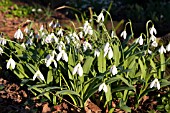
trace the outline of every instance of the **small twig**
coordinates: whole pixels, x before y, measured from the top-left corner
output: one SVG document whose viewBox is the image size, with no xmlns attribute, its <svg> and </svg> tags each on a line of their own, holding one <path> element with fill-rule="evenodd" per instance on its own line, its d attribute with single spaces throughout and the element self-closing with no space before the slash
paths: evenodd
<svg viewBox="0 0 170 113">
<path fill-rule="evenodd" d="M 77 106 L 73 104 L 67 100 L 58 95 L 57 95 L 53 93 L 53 95 L 55 95 L 59 98 L 63 100 L 69 104 L 76 108 L 80 111 L 82 111 L 80 110 L 82 109 Z"/>
</svg>

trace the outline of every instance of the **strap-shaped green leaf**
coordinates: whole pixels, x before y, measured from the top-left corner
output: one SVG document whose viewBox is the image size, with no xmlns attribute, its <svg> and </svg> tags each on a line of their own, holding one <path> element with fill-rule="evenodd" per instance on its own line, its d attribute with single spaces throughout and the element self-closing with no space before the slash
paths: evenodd
<svg viewBox="0 0 170 113">
<path fill-rule="evenodd" d="M 104 56 L 104 51 L 102 49 L 98 58 L 98 70 L 100 73 L 104 73 L 106 70 L 106 58 Z"/>
</svg>

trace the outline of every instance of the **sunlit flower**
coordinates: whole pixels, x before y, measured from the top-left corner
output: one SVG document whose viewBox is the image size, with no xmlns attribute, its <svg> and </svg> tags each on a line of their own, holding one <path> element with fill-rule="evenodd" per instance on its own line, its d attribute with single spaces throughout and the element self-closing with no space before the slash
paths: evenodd
<svg viewBox="0 0 170 113">
<path fill-rule="evenodd" d="M 84 25 L 83 30 L 86 36 L 86 34 L 92 35 L 93 34 L 93 30 L 89 23 L 88 22 L 87 20 Z"/>
<path fill-rule="evenodd" d="M 125 40 L 127 36 L 127 33 L 125 29 L 121 34 L 120 36 L 124 38 Z"/>
<path fill-rule="evenodd" d="M 29 30 L 27 26 L 26 26 L 24 30 L 25 33 L 29 33 Z"/>
<path fill-rule="evenodd" d="M 79 37 L 76 32 L 73 32 L 72 36 L 73 34 L 73 38 L 74 37 L 78 40 L 80 40 Z"/>
<path fill-rule="evenodd" d="M 19 39 L 23 39 L 23 34 L 21 30 L 19 29 L 15 32 L 14 37 L 14 38 Z"/>
<path fill-rule="evenodd" d="M 34 8 L 33 7 L 32 12 L 35 12 L 37 10 Z"/>
<path fill-rule="evenodd" d="M 68 62 L 68 58 L 67 53 L 63 50 L 61 50 L 59 54 L 57 56 L 57 60 L 58 62 L 61 58 L 66 62 Z"/>
<path fill-rule="evenodd" d="M 1 45 L 5 45 L 6 43 L 6 39 L 4 38 L 0 38 L 0 43 Z"/>
<path fill-rule="evenodd" d="M 99 87 L 98 91 L 100 92 L 102 89 L 106 94 L 108 90 L 107 88 L 107 85 L 104 83 L 102 83 Z"/>
<path fill-rule="evenodd" d="M 104 22 L 104 16 L 102 11 L 97 18 L 97 22 L 99 23 L 100 21 Z"/>
<path fill-rule="evenodd" d="M 116 33 L 113 31 L 112 30 L 111 34 L 112 39 L 114 37 Z"/>
<path fill-rule="evenodd" d="M 79 32 L 79 37 L 82 38 L 83 38 L 83 32 Z"/>
<path fill-rule="evenodd" d="M 153 35 L 151 35 L 150 40 L 154 42 L 155 40 L 156 42 L 156 37 Z"/>
<path fill-rule="evenodd" d="M 3 51 L 3 50 L 0 46 L 0 55 L 2 55 Z"/>
<path fill-rule="evenodd" d="M 65 38 L 67 42 L 68 45 L 70 42 L 70 38 L 67 36 L 65 36 Z"/>
<path fill-rule="evenodd" d="M 143 45 L 143 41 L 142 34 L 136 41 L 136 43 L 139 43 L 139 45 Z"/>
<path fill-rule="evenodd" d="M 101 52 L 97 49 L 95 49 L 94 54 L 95 57 L 99 57 L 100 53 Z"/>
<path fill-rule="evenodd" d="M 42 24 L 39 31 L 43 31 L 44 30 L 44 26 Z"/>
<path fill-rule="evenodd" d="M 166 53 L 166 50 L 163 45 L 158 49 L 160 50 L 158 50 L 160 54 Z"/>
<path fill-rule="evenodd" d="M 36 11 L 41 12 L 42 12 L 42 9 L 40 8 Z"/>
<path fill-rule="evenodd" d="M 104 47 L 104 52 L 108 51 L 109 45 L 109 43 L 107 42 Z M 105 54 L 104 56 L 106 56 Z M 107 54 L 107 53 L 106 52 L 106 54 Z"/>
<path fill-rule="evenodd" d="M 57 35 L 61 36 L 62 38 L 63 34 L 63 29 L 59 29 L 59 32 L 58 30 Z"/>
<path fill-rule="evenodd" d="M 152 35 L 156 35 L 157 33 L 156 28 L 155 30 L 154 24 L 150 29 L 150 34 Z"/>
<path fill-rule="evenodd" d="M 65 45 L 61 40 L 57 46 L 57 48 L 59 51 L 64 50 L 65 50 Z"/>
<path fill-rule="evenodd" d="M 54 50 L 52 53 L 47 55 L 45 59 L 46 67 L 49 67 L 53 61 L 55 68 L 57 68 L 57 64 L 55 60 L 54 59 L 55 54 L 56 56 L 56 52 Z"/>
<path fill-rule="evenodd" d="M 22 43 L 21 45 L 25 50 L 26 47 L 24 43 Z"/>
<path fill-rule="evenodd" d="M 166 49 L 169 53 L 170 49 L 170 43 L 166 46 Z"/>
<path fill-rule="evenodd" d="M 31 38 L 27 40 L 26 45 L 32 45 L 33 43 L 33 39 Z"/>
<path fill-rule="evenodd" d="M 83 46 L 83 50 L 86 51 L 89 47 L 89 49 L 93 49 L 92 48 L 91 44 L 86 41 L 84 41 Z"/>
<path fill-rule="evenodd" d="M 109 47 L 108 52 L 108 59 L 114 58 L 113 57 L 113 51 L 111 47 Z"/>
<path fill-rule="evenodd" d="M 8 70 L 11 66 L 11 69 L 14 69 L 16 64 L 14 60 L 11 58 L 10 58 L 7 63 L 6 67 Z"/>
<path fill-rule="evenodd" d="M 80 63 L 78 63 L 74 68 L 72 74 L 75 75 L 76 73 L 80 76 L 84 75 L 83 74 L 83 68 L 82 68 Z"/>
<path fill-rule="evenodd" d="M 160 88 L 160 84 L 157 78 L 156 78 L 151 82 L 150 87 L 151 88 L 155 87 L 156 88 L 159 90 Z"/>
<path fill-rule="evenodd" d="M 45 80 L 43 74 L 39 71 L 41 70 L 37 70 L 33 77 L 33 82 L 37 77 L 44 81 Z"/>
<path fill-rule="evenodd" d="M 157 47 L 158 45 L 159 44 L 155 41 L 153 41 L 151 45 L 154 47 Z"/>
<path fill-rule="evenodd" d="M 152 51 L 148 49 L 148 53 L 151 54 L 152 54 Z"/>
<path fill-rule="evenodd" d="M 111 75 L 116 75 L 118 73 L 117 69 L 115 65 L 113 65 L 110 70 L 110 72 L 113 74 Z"/>
</svg>

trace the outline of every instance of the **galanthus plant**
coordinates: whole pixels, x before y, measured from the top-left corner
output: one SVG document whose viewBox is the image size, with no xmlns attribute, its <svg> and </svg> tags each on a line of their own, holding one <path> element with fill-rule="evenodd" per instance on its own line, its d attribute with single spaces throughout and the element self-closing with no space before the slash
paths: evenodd
<svg viewBox="0 0 170 113">
<path fill-rule="evenodd" d="M 127 112 L 131 112 L 130 106 L 128 106 L 128 100 L 132 97 L 136 100 L 132 104 L 135 109 L 139 109 L 138 108 L 143 96 L 148 94 L 150 91 L 159 90 L 163 87 L 170 85 L 170 82 L 166 78 L 166 65 L 169 61 L 164 54 L 170 51 L 169 44 L 159 46 L 158 42 L 155 36 L 157 32 L 151 20 L 146 23 L 146 34 L 143 33 L 135 40 L 131 20 L 125 24 L 125 28 L 122 32 L 120 36 L 117 36 L 115 27 L 114 27 L 112 22 L 112 31 L 107 30 L 104 23 L 105 17 L 104 15 L 111 16 L 108 12 L 103 9 L 99 15 L 91 15 L 90 19 L 86 19 L 82 17 L 82 26 L 69 29 L 65 29 L 56 21 L 50 22 L 48 28 L 41 26 L 37 33 L 32 28 L 33 20 L 23 33 L 19 28 L 14 35 L 15 40 L 10 40 L 6 38 L 0 37 L 0 51 L 1 57 L 6 57 L 6 68 L 11 70 L 21 81 L 21 85 L 26 85 L 30 91 L 38 97 L 45 97 L 54 104 L 57 104 L 57 99 L 63 99 L 63 98 L 71 100 L 70 104 L 82 109 L 86 105 L 86 101 L 90 99 L 97 98 L 95 94 L 99 95 L 99 104 L 105 105 L 102 108 L 108 108 L 108 110 L 113 111 L 117 108 L 121 109 Z M 113 101 L 118 101 L 117 105 L 114 107 L 110 106 Z M 129 26 L 131 33 L 126 32 Z M 95 21 L 97 26 L 93 26 Z M 110 17 L 111 23 L 113 19 Z M 128 43 L 130 39 L 132 43 Z M 121 36 L 123 39 L 120 40 Z"/>
</svg>

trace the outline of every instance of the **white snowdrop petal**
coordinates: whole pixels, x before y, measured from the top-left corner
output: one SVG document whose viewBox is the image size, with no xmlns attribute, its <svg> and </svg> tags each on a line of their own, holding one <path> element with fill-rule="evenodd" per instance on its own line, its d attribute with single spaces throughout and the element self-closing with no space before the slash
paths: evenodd
<svg viewBox="0 0 170 113">
<path fill-rule="evenodd" d="M 83 67 L 82 69 L 81 64 L 78 68 L 77 72 L 79 76 L 82 76 L 83 74 Z"/>
<path fill-rule="evenodd" d="M 166 49 L 169 53 L 170 49 L 170 43 L 166 46 Z"/>
<path fill-rule="evenodd" d="M 56 69 L 57 67 L 57 63 L 54 59 L 53 62 Z"/>
<path fill-rule="evenodd" d="M 113 52 L 111 47 L 109 47 L 108 56 L 109 59 L 113 58 Z"/>
<path fill-rule="evenodd" d="M 106 94 L 108 90 L 107 87 L 107 86 L 104 82 L 103 89 L 103 90 Z"/>
<path fill-rule="evenodd" d="M 100 92 L 103 88 L 104 84 L 103 82 L 99 87 L 98 91 Z"/>
<path fill-rule="evenodd" d="M 76 65 L 73 70 L 72 74 L 75 75 L 78 69 L 78 65 Z"/>
<path fill-rule="evenodd" d="M 57 60 L 58 62 L 61 58 L 62 56 L 62 51 L 60 51 L 60 52 L 57 56 Z"/>
</svg>

